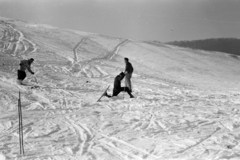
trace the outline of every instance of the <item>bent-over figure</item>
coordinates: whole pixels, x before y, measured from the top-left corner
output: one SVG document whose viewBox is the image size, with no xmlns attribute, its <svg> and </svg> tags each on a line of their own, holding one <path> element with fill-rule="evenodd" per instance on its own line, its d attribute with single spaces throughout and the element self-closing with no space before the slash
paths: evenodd
<svg viewBox="0 0 240 160">
<path fill-rule="evenodd" d="M 115 96 L 117 96 L 120 92 L 124 91 L 128 93 L 130 97 L 130 98 L 134 98 L 134 97 L 131 93 L 129 88 L 127 87 L 121 87 L 121 82 L 125 75 L 122 71 L 120 74 L 115 77 L 114 82 L 114 86 L 112 96 L 108 95 L 106 91 L 105 96 L 107 96 L 109 98 Z"/>
<path fill-rule="evenodd" d="M 26 77 L 26 71 L 25 73 L 26 69 L 32 74 L 34 74 L 34 73 L 31 69 L 31 64 L 33 63 L 34 59 L 32 58 L 27 60 L 22 60 L 19 65 L 20 65 L 20 69 L 18 71 L 18 80 L 21 85 L 22 83 L 22 82 Z"/>
</svg>

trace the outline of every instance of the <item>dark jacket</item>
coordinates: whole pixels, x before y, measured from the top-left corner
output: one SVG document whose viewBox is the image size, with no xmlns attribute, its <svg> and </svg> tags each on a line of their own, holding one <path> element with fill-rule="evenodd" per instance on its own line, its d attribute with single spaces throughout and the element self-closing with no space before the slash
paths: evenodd
<svg viewBox="0 0 240 160">
<path fill-rule="evenodd" d="M 34 73 L 31 69 L 31 62 L 28 60 L 22 60 L 19 65 L 20 65 L 20 70 L 25 72 L 26 69 L 31 73 L 33 74 Z"/>
<path fill-rule="evenodd" d="M 121 88 L 121 76 L 119 75 L 115 77 L 114 84 L 114 90 L 120 90 Z"/>
<path fill-rule="evenodd" d="M 125 72 L 129 73 L 133 73 L 133 69 L 134 70 L 131 63 L 129 62 L 126 63 Z"/>
</svg>

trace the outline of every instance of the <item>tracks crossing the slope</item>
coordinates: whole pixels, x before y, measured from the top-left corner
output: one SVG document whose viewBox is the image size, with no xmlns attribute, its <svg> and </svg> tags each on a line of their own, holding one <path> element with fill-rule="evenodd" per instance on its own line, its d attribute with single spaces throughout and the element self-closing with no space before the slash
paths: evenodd
<svg viewBox="0 0 240 160">
<path fill-rule="evenodd" d="M 104 60 L 111 60 L 117 55 L 120 48 L 121 47 L 129 41 L 127 39 L 123 41 L 113 48 L 113 50 L 109 52 L 108 53 L 106 56 L 100 56 L 95 58 L 89 59 L 91 60 L 80 61 L 77 55 L 82 53 L 78 53 L 77 50 L 82 47 L 81 46 L 85 40 L 86 41 L 88 38 L 89 37 L 85 37 L 75 46 L 73 50 L 74 54 L 74 63 L 72 66 L 72 70 L 74 70 L 76 71 L 76 67 L 82 66 L 81 67 L 80 72 L 87 77 L 91 78 L 96 77 L 105 77 L 109 75 L 108 73 L 104 71 L 101 67 L 101 63 L 100 62 Z M 79 70 L 80 69 L 77 69 L 78 72 Z"/>
<path fill-rule="evenodd" d="M 2 27 L 2 32 L 3 32 L 2 36 L 0 40 L 0 49 L 3 53 L 7 54 L 11 54 L 12 56 L 20 58 L 20 57 L 31 54 L 37 50 L 36 45 L 36 44 L 31 41 L 25 37 L 24 37 L 23 33 L 18 30 L 11 25 L 9 24 L 4 23 L 0 23 L 0 27 Z"/>
</svg>

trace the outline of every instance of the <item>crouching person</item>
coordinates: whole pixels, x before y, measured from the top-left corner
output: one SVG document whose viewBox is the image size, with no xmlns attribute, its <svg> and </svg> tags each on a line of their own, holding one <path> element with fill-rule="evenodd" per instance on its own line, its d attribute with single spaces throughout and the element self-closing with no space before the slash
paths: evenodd
<svg viewBox="0 0 240 160">
<path fill-rule="evenodd" d="M 121 87 L 121 82 L 123 79 L 125 75 L 122 71 L 120 74 L 115 77 L 114 82 L 114 86 L 112 96 L 108 95 L 106 91 L 104 95 L 109 98 L 112 97 L 117 96 L 119 93 L 124 91 L 128 93 L 130 97 L 130 98 L 134 98 L 134 97 L 131 93 L 129 88 L 127 87 Z"/>
<path fill-rule="evenodd" d="M 19 84 L 23 84 L 22 82 L 26 77 L 26 72 L 24 71 L 28 70 L 31 74 L 35 74 L 34 73 L 31 69 L 31 64 L 33 63 L 34 59 L 32 58 L 27 60 L 22 60 L 19 65 L 20 65 L 20 69 L 18 71 L 18 82 Z"/>
</svg>

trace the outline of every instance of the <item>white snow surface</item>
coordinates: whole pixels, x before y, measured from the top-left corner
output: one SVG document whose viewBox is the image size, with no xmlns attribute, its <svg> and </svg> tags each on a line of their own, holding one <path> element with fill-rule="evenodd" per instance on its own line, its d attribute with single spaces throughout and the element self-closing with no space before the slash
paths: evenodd
<svg viewBox="0 0 240 160">
<path fill-rule="evenodd" d="M 157 43 L 143 42 L 95 34 L 61 29 L 44 25 L 31 24 L 8 19 L 0 18 L 0 159 L 47 160 L 168 160 L 211 160 L 226 159 L 235 160 L 240 159 L 240 118 L 240 80 L 240 62 L 238 58 L 225 53 L 211 52 L 187 49 Z M 100 102 L 96 102 L 107 86 L 111 85 L 107 93 L 111 94 L 115 76 L 124 70 L 124 57 L 128 57 L 134 68 L 134 73 L 132 78 L 134 99 L 130 99 L 126 93 L 121 93 L 116 97 L 110 99 L 103 97 Z M 32 67 L 36 75 L 31 75 L 28 71 L 25 83 L 43 86 L 36 90 L 26 86 L 20 86 L 16 83 L 19 60 L 33 57 L 35 60 Z M 25 156 L 21 156 L 19 152 L 18 115 L 18 106 L 19 90 L 21 94 Z"/>
</svg>

